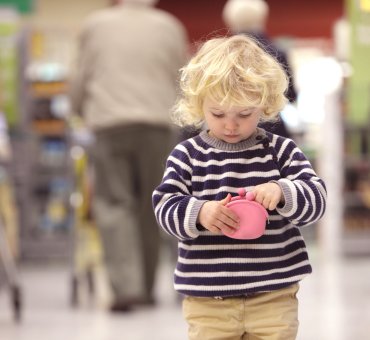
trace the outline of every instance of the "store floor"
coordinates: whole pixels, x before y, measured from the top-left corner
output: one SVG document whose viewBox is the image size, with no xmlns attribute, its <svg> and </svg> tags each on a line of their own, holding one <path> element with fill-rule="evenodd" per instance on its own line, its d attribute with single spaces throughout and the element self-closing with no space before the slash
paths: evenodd
<svg viewBox="0 0 370 340">
<path fill-rule="evenodd" d="M 13 322 L 8 293 L 5 286 L 0 287 L 0 339 L 5 340 L 145 340 L 186 340 L 186 326 L 182 318 L 180 304 L 172 289 L 172 271 L 170 264 L 164 260 L 161 268 L 156 290 L 158 302 L 155 308 L 143 308 L 128 314 L 111 314 L 104 309 L 104 301 L 108 298 L 104 286 L 104 277 L 98 280 L 99 301 L 88 299 L 86 294 L 78 308 L 71 308 L 69 304 L 70 287 L 69 283 L 70 271 L 68 267 L 59 265 L 36 266 L 23 266 L 20 274 L 24 297 L 23 319 L 19 325 Z M 321 257 L 315 247 L 311 246 L 310 251 L 314 272 L 302 282 L 299 294 L 300 304 L 300 321 L 299 340 L 370 340 L 370 257 L 358 257 L 327 259 Z"/>
</svg>

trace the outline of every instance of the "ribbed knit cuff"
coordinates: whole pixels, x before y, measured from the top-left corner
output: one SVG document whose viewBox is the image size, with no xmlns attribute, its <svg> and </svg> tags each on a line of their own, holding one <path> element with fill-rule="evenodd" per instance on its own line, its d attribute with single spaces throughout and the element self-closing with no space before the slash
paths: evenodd
<svg viewBox="0 0 370 340">
<path fill-rule="evenodd" d="M 292 210 L 293 206 L 293 195 L 291 186 L 293 185 L 291 181 L 287 179 L 283 178 L 276 181 L 270 181 L 279 185 L 282 191 L 284 198 L 285 202 L 283 206 L 277 206 L 277 211 L 283 215 L 289 214 Z"/>
<path fill-rule="evenodd" d="M 206 200 L 198 200 L 192 197 L 191 201 L 194 201 L 189 205 L 190 209 L 188 223 L 186 223 L 185 228 L 186 233 L 191 237 L 196 238 L 199 236 L 200 232 L 198 228 L 197 227 L 197 220 L 199 213 L 200 210 L 203 204 L 207 202 Z"/>
</svg>

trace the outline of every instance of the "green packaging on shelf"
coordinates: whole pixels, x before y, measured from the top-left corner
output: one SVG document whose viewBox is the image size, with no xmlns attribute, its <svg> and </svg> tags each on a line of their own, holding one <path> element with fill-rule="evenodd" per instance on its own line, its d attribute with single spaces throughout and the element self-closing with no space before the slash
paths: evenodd
<svg viewBox="0 0 370 340">
<path fill-rule="evenodd" d="M 28 13 L 32 11 L 34 1 L 32 0 L 0 0 L 0 8 L 3 4 L 5 6 L 9 6 L 10 5 L 17 9 L 20 13 Z"/>
</svg>

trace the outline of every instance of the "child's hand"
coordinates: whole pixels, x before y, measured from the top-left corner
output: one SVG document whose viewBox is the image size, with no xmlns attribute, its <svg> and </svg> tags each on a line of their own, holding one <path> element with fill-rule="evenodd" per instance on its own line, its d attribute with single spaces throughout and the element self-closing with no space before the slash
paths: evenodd
<svg viewBox="0 0 370 340">
<path fill-rule="evenodd" d="M 269 182 L 264 184 L 258 185 L 253 189 L 253 192 L 255 196 L 255 201 L 263 205 L 266 209 L 270 210 L 274 210 L 279 203 L 283 203 L 284 201 L 284 197 L 281 189 L 279 185 L 273 182 Z"/>
<path fill-rule="evenodd" d="M 239 226 L 239 217 L 229 208 L 224 206 L 231 201 L 231 196 L 229 193 L 226 198 L 220 201 L 209 201 L 203 204 L 198 216 L 198 222 L 205 228 L 214 233 L 219 234 L 223 234 L 223 232 L 230 233 L 234 232 Z"/>
</svg>

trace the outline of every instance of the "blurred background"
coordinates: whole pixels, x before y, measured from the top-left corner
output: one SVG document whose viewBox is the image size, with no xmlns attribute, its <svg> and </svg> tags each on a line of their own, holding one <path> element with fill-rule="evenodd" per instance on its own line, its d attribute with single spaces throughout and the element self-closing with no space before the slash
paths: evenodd
<svg viewBox="0 0 370 340">
<path fill-rule="evenodd" d="M 73 75 L 78 47 L 78 37 L 83 20 L 94 11 L 108 6 L 108 0 L 0 0 L 0 303 L 0 338 L 8 340 L 79 339 L 135 339 L 186 340 L 186 326 L 181 314 L 180 299 L 172 289 L 173 249 L 164 241 L 155 287 L 156 303 L 128 313 L 112 314 L 107 309 L 110 299 L 110 292 L 107 284 L 99 232 L 90 213 L 93 194 L 94 176 L 88 153 L 94 142 L 94 135 L 72 111 L 68 96 L 69 81 Z M 320 222 L 303 230 L 313 265 L 313 273 L 300 284 L 300 327 L 298 339 L 321 339 L 325 340 L 370 339 L 370 35 L 370 0 L 314 0 L 308 1 L 268 0 L 270 11 L 266 31 L 276 44 L 287 53 L 295 83 L 297 100 L 285 108 L 281 115 L 292 137 L 309 158 L 317 171 L 327 184 L 329 197 L 326 215 Z M 210 37 L 230 33 L 221 18 L 225 0 L 160 0 L 157 7 L 174 15 L 183 23 L 189 37 L 188 53 L 193 53 L 198 43 Z"/>
</svg>

